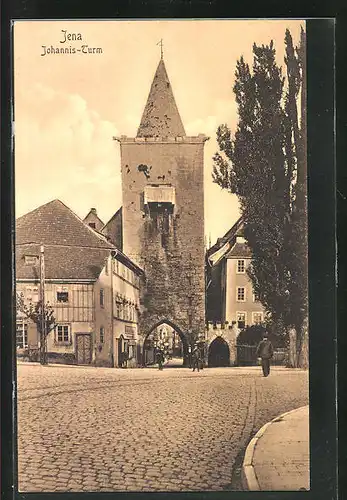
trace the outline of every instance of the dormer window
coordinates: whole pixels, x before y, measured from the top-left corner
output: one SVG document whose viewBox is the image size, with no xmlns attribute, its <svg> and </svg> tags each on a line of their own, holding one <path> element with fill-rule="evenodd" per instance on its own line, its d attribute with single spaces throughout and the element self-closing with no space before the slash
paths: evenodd
<svg viewBox="0 0 347 500">
<path fill-rule="evenodd" d="M 38 264 L 39 260 L 38 256 L 34 255 L 25 255 L 24 257 L 25 265 L 29 265 L 34 266 Z"/>
<path fill-rule="evenodd" d="M 92 229 L 95 229 L 96 228 L 96 224 L 94 222 L 90 222 L 89 225 Z"/>
</svg>

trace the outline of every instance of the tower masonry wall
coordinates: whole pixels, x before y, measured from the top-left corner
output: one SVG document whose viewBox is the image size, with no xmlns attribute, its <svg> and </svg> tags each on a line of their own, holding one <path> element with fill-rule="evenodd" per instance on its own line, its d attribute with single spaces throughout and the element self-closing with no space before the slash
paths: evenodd
<svg viewBox="0 0 347 500">
<path fill-rule="evenodd" d="M 142 301 L 142 312 L 140 320 L 140 329 L 143 334 L 147 334 L 156 322 L 168 319 L 184 332 L 191 331 L 194 336 L 203 333 L 205 328 L 204 224 L 204 184 L 203 149 L 206 136 L 201 136 L 194 138 L 176 138 L 163 141 L 131 139 L 121 141 L 121 160 L 123 199 L 123 252 L 144 269 L 146 278 Z M 175 189 L 175 201 L 173 213 L 165 215 L 151 212 L 144 204 L 144 190 L 147 185 L 172 185 Z"/>
</svg>

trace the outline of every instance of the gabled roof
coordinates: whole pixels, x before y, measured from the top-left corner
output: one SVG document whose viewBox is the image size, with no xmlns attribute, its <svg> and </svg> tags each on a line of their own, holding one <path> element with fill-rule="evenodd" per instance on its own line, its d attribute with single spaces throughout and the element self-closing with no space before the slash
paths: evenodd
<svg viewBox="0 0 347 500">
<path fill-rule="evenodd" d="M 28 265 L 25 261 L 25 256 L 40 256 L 40 246 L 44 245 L 45 267 L 45 280 L 69 280 L 73 281 L 86 280 L 94 281 L 98 278 L 105 265 L 105 261 L 112 251 L 113 258 L 119 260 L 139 274 L 143 274 L 143 270 L 139 267 L 107 240 L 104 235 L 86 225 L 77 215 L 59 200 L 54 200 L 17 219 L 16 224 L 16 280 L 39 280 L 39 260 L 36 265 Z"/>
<path fill-rule="evenodd" d="M 218 264 L 222 258 L 224 258 L 227 254 L 232 248 L 236 241 L 236 236 L 242 234 L 243 222 L 242 217 L 240 217 L 231 228 L 227 231 L 223 237 L 219 238 L 215 244 L 207 250 L 207 258 L 211 266 Z"/>
<path fill-rule="evenodd" d="M 113 215 L 108 221 L 101 229 L 101 233 L 102 232 L 105 230 L 107 230 L 108 226 L 112 223 L 117 216 L 122 216 L 122 205 Z"/>
<path fill-rule="evenodd" d="M 88 219 L 95 220 L 99 222 L 101 228 L 102 227 L 104 226 L 104 222 L 101 220 L 97 214 L 96 210 L 93 207 L 88 213 L 86 216 L 83 220 L 83 222 L 88 223 Z"/>
<path fill-rule="evenodd" d="M 48 245 L 60 245 L 108 249 L 113 248 L 113 245 L 108 242 L 105 237 L 96 232 L 82 221 L 74 212 L 58 199 L 41 206 L 16 220 L 16 245 L 32 243 Z"/>
<path fill-rule="evenodd" d="M 147 101 L 137 133 L 137 137 L 174 137 L 186 135 L 184 128 L 174 97 L 170 82 L 168 77 L 163 59 L 161 59 L 158 65 L 151 87 Z"/>
<path fill-rule="evenodd" d="M 76 281 L 81 280 L 89 280 L 93 281 L 97 279 L 105 265 L 106 258 L 107 258 L 111 250 L 104 248 L 74 247 L 68 246 L 56 246 L 48 244 L 44 245 L 45 267 L 45 279 L 66 280 Z M 40 255 L 40 245 L 36 244 L 28 244 L 26 245 L 16 245 L 16 280 L 29 279 L 35 280 L 39 278 L 39 266 L 26 265 L 24 255 Z"/>
</svg>

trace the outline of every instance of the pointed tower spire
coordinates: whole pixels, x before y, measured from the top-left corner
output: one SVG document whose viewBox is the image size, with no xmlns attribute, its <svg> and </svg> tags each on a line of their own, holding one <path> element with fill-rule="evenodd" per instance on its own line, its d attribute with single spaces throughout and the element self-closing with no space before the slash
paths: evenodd
<svg viewBox="0 0 347 500">
<path fill-rule="evenodd" d="M 170 82 L 168 78 L 163 58 L 161 58 L 158 65 L 151 87 L 147 101 L 138 130 L 137 137 L 167 137 L 186 136 L 185 131 L 174 97 Z"/>
</svg>

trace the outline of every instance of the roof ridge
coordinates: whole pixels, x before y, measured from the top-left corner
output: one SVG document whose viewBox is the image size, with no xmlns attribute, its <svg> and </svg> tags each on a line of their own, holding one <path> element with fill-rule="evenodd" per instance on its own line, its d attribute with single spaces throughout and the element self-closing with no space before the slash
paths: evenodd
<svg viewBox="0 0 347 500">
<path fill-rule="evenodd" d="M 87 247 L 114 248 L 104 235 L 95 231 L 86 223 L 69 207 L 59 199 L 55 199 L 22 216 L 16 220 L 16 231 L 15 238 L 17 243 L 31 244 L 40 243 L 67 244 L 67 246 Z"/>
<path fill-rule="evenodd" d="M 17 222 L 21 219 L 31 214 L 37 210 L 42 208 L 50 204 L 53 204 L 54 202 L 58 202 L 65 206 L 67 206 L 57 198 L 54 199 L 49 201 L 37 207 L 22 215 L 15 219 L 16 223 Z"/>
<path fill-rule="evenodd" d="M 89 225 L 85 223 L 83 219 L 82 219 L 69 207 L 62 202 L 61 203 L 77 218 L 93 235 L 97 236 L 100 240 L 104 242 L 109 243 L 106 239 L 106 238 L 101 235 L 92 229 Z M 59 199 L 58 201 L 60 201 Z"/>
</svg>

